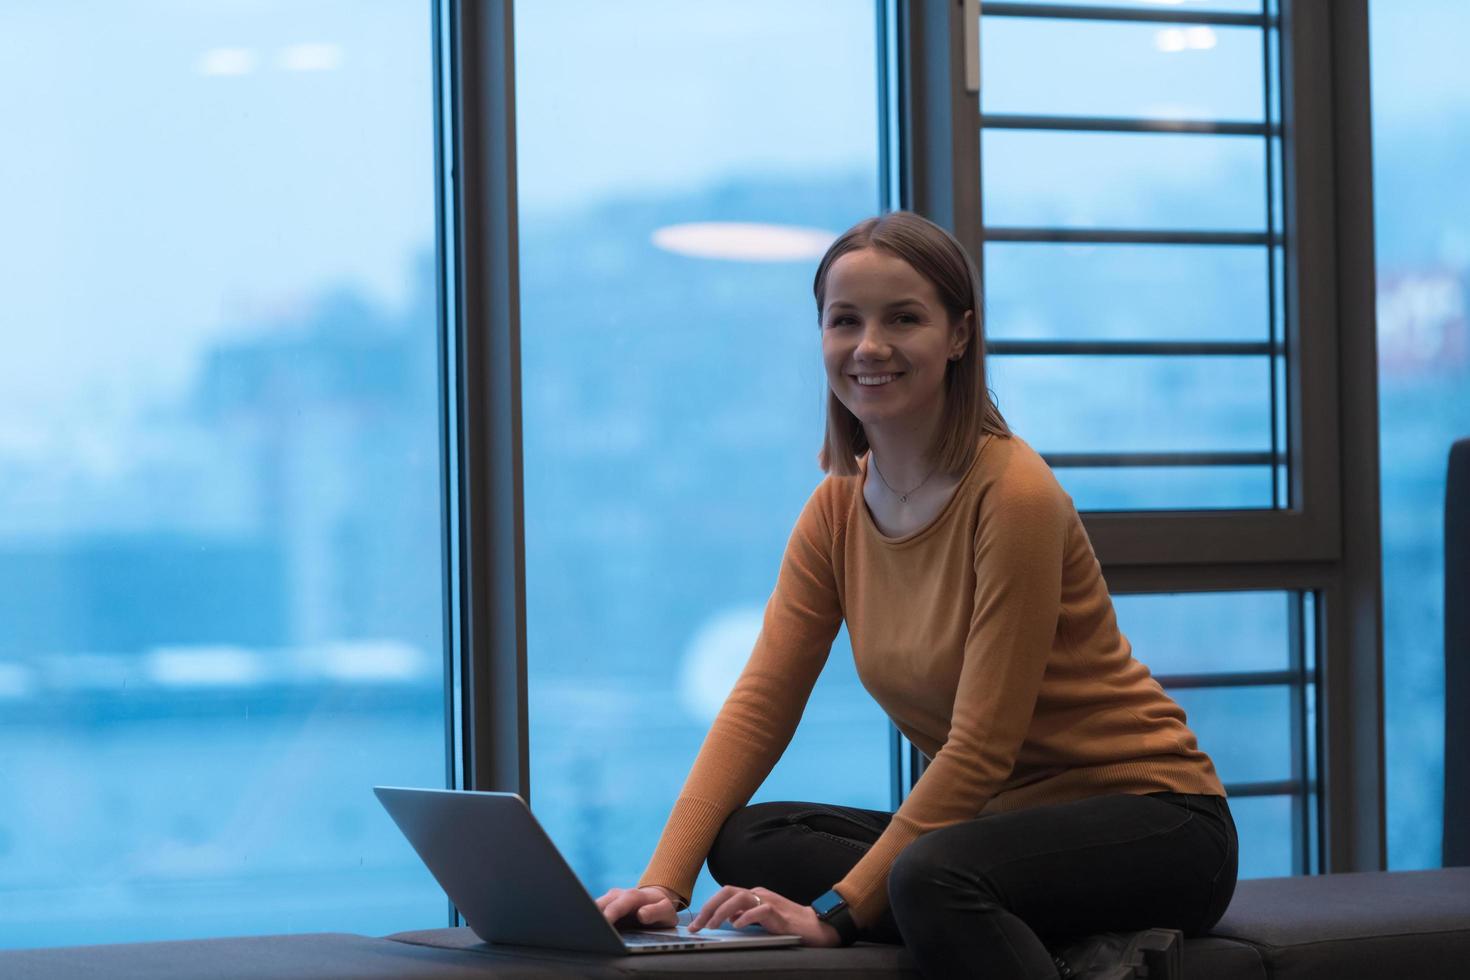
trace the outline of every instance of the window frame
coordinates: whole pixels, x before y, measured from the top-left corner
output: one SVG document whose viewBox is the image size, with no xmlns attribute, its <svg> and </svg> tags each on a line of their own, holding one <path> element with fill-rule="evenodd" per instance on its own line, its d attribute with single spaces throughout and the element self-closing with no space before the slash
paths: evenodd
<svg viewBox="0 0 1470 980">
<path fill-rule="evenodd" d="M 441 270 L 453 282 L 452 301 L 441 301 L 446 370 L 443 426 L 449 447 L 444 482 L 445 527 L 449 536 L 446 623 L 459 689 L 452 700 L 459 713 L 457 785 L 467 790 L 515 792 L 530 802 L 523 474 L 522 459 L 517 183 L 516 178 L 514 27 L 512 0 L 430 0 L 448 28 L 438 53 L 445 57 L 448 168 L 439 167 Z"/>
</svg>

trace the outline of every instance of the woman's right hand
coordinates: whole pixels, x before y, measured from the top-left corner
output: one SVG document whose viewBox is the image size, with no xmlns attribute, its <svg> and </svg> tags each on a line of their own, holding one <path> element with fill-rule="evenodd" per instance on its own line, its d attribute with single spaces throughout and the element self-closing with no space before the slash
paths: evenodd
<svg viewBox="0 0 1470 980">
<path fill-rule="evenodd" d="M 651 928 L 666 928 L 677 926 L 676 896 L 659 885 L 630 889 L 612 888 L 595 902 L 609 923 L 616 925 L 623 919 L 632 917 L 626 925 L 635 924 Z"/>
</svg>

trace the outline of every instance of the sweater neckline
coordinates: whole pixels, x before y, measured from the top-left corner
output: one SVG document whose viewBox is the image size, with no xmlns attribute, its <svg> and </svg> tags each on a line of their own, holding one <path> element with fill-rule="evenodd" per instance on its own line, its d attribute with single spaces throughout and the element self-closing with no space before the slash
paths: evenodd
<svg viewBox="0 0 1470 980">
<path fill-rule="evenodd" d="M 871 451 L 863 455 L 860 466 L 863 479 L 857 482 L 857 505 L 862 514 L 862 519 L 868 533 L 885 545 L 896 546 L 909 544 L 927 535 L 946 521 L 947 517 L 957 506 L 956 502 L 970 482 L 984 452 L 994 438 L 993 433 L 986 433 L 964 475 L 938 514 L 926 525 L 905 535 L 895 537 L 884 534 L 878 527 L 866 502 L 863 491 Z"/>
</svg>

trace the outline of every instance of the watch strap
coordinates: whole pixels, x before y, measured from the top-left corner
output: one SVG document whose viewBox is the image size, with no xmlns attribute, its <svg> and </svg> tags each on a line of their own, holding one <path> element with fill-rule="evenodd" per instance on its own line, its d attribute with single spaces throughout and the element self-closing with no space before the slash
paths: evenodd
<svg viewBox="0 0 1470 980">
<path fill-rule="evenodd" d="M 818 910 L 818 919 L 832 926 L 837 932 L 841 946 L 849 946 L 856 942 L 859 932 L 859 928 L 845 899 L 835 889 L 829 891 L 813 902 L 813 907 Z"/>
</svg>

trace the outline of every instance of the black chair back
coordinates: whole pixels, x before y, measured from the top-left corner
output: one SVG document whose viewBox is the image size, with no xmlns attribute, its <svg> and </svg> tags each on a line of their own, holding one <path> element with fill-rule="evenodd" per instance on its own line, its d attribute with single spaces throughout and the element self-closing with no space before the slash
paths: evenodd
<svg viewBox="0 0 1470 980">
<path fill-rule="evenodd" d="M 1443 867 L 1470 866 L 1470 439 L 1462 439 L 1451 446 L 1446 487 L 1444 584 L 1445 632 L 1445 769 Z"/>
</svg>

